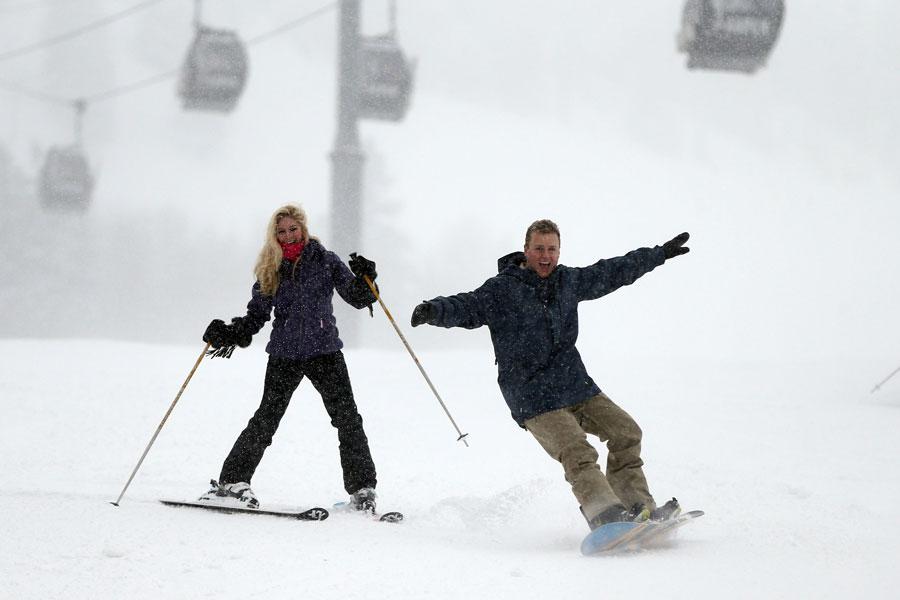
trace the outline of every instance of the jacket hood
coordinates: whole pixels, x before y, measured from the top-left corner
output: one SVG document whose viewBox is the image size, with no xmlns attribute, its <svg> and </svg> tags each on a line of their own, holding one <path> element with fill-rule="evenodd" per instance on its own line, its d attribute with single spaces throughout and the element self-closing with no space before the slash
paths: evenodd
<svg viewBox="0 0 900 600">
<path fill-rule="evenodd" d="M 526 258 L 523 251 L 517 251 L 506 255 L 498 259 L 498 273 L 503 271 L 508 267 L 513 266 L 517 267 L 525 263 Z"/>
</svg>

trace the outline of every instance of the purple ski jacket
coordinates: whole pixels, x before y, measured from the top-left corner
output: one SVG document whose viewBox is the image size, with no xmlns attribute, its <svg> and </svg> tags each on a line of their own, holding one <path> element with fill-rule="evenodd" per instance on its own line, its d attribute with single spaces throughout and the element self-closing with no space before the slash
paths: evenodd
<svg viewBox="0 0 900 600">
<path fill-rule="evenodd" d="M 301 360 L 338 351 L 343 347 L 333 313 L 332 297 L 335 290 L 347 303 L 356 308 L 371 306 L 376 299 L 364 280 L 356 278 L 335 253 L 325 249 L 320 242 L 311 239 L 306 245 L 299 260 L 295 262 L 283 260 L 279 269 L 280 282 L 274 296 L 263 295 L 258 281 L 252 286 L 252 297 L 247 306 L 247 315 L 241 319 L 248 331 L 255 335 L 269 319 L 274 307 L 274 321 L 266 353 L 279 358 Z"/>
</svg>

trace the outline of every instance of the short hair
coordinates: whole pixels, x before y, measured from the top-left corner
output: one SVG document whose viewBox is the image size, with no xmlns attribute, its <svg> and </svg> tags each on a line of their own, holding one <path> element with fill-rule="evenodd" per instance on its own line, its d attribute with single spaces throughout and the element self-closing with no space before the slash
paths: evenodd
<svg viewBox="0 0 900 600">
<path fill-rule="evenodd" d="M 548 219 L 542 219 L 534 222 L 529 226 L 526 232 L 525 243 L 524 248 L 528 248 L 531 236 L 534 233 L 548 234 L 553 232 L 561 240 L 560 230 L 556 223 Z"/>
</svg>

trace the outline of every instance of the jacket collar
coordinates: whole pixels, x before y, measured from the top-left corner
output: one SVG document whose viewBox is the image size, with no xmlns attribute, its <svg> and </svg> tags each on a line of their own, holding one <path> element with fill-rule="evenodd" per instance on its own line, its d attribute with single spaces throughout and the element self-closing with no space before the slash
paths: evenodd
<svg viewBox="0 0 900 600">
<path fill-rule="evenodd" d="M 316 239 L 309 239 L 305 245 L 300 257 L 295 261 L 291 261 L 287 259 L 283 259 L 280 265 L 280 274 L 283 278 L 288 277 L 295 272 L 295 268 L 299 268 L 300 264 L 319 260 L 324 251 L 324 247 Z"/>
<path fill-rule="evenodd" d="M 498 273 L 514 277 L 531 286 L 540 287 L 555 283 L 558 278 L 559 264 L 547 279 L 542 279 L 532 270 L 525 266 L 526 259 L 523 251 L 517 251 L 506 255 L 498 259 Z"/>
</svg>

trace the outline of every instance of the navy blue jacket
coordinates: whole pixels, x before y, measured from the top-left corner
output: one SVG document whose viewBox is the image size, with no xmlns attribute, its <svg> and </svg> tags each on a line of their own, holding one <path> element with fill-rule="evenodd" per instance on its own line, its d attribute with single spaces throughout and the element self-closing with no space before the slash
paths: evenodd
<svg viewBox="0 0 900 600">
<path fill-rule="evenodd" d="M 349 304 L 357 308 L 369 307 L 376 299 L 364 280 L 357 279 L 335 253 L 326 249 L 317 240 L 309 240 L 297 262 L 283 260 L 279 269 L 280 282 L 274 296 L 263 295 L 258 281 L 254 284 L 246 316 L 242 318 L 243 324 L 251 334 L 257 333 L 269 319 L 274 307 L 274 319 L 271 336 L 266 351 L 274 357 L 302 360 L 340 350 L 344 346 L 339 337 L 333 310 L 332 297 L 335 290 Z"/>
<path fill-rule="evenodd" d="M 519 425 L 540 414 L 580 403 L 599 393 L 600 389 L 590 377 L 575 346 L 578 334 L 578 302 L 598 298 L 634 281 L 665 261 L 663 249 L 658 247 L 636 249 L 623 256 L 602 260 L 581 269 L 558 265 L 548 278 L 542 279 L 533 271 L 524 267 L 524 254 L 517 251 L 498 260 L 499 273 L 472 292 L 429 300 L 434 309 L 428 323 L 436 326 L 474 328 L 486 325 L 490 328 L 498 370 L 498 382 L 513 417 Z"/>
</svg>

